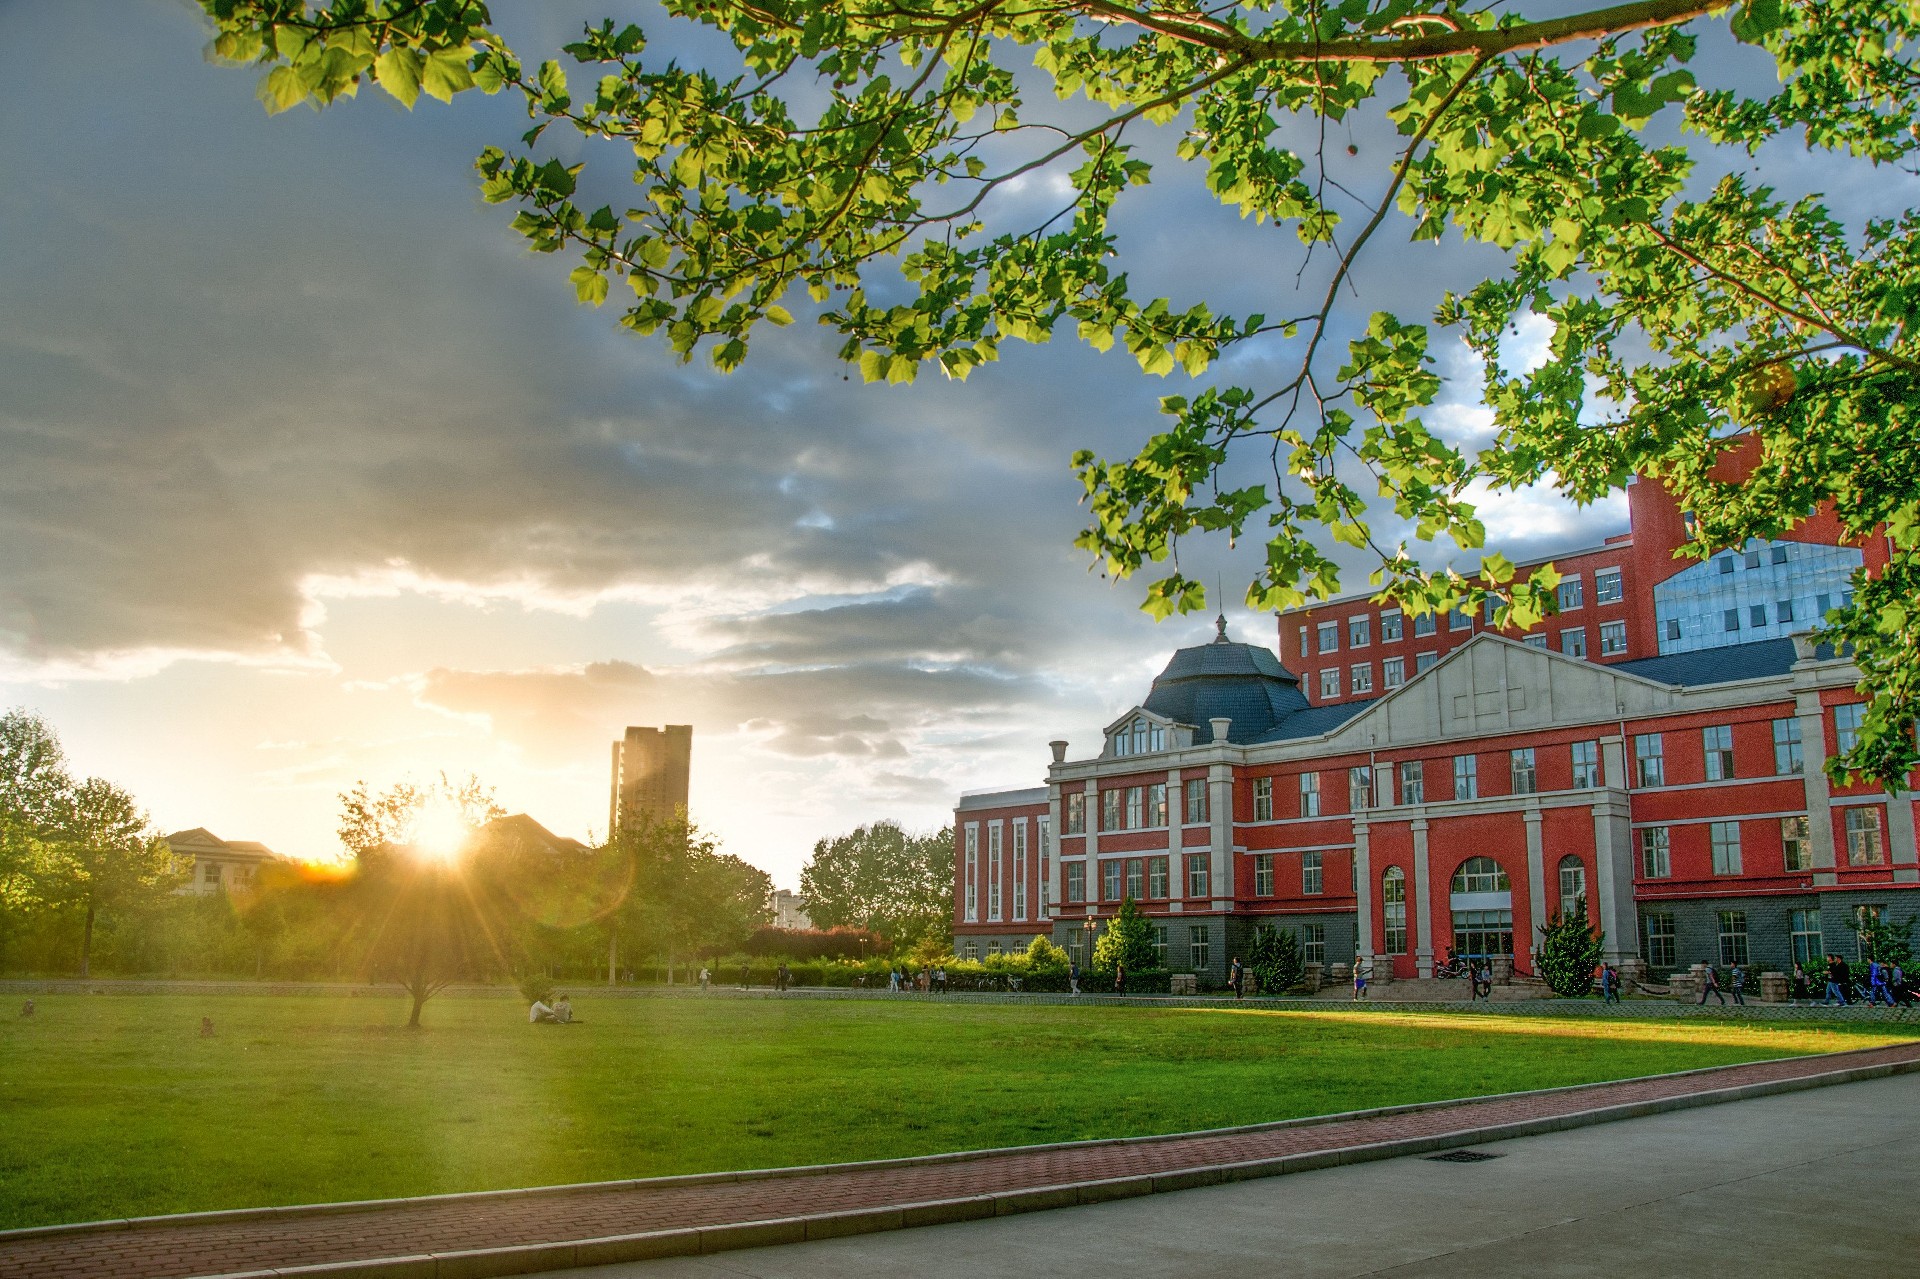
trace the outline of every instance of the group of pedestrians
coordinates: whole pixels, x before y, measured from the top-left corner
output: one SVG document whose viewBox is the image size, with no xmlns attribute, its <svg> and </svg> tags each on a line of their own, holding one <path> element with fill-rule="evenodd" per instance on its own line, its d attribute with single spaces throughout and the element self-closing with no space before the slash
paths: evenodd
<svg viewBox="0 0 1920 1279">
<path fill-rule="evenodd" d="M 1711 965 L 1706 965 L 1702 978 L 1699 1004 L 1704 1005 L 1710 995 L 1723 1007 L 1728 1003 L 1727 994 L 1731 992 L 1733 1004 L 1745 1006 L 1744 994 L 1746 989 L 1747 973 L 1745 965 L 1735 964 L 1730 967 L 1728 988 L 1721 987 L 1717 969 Z"/>
<path fill-rule="evenodd" d="M 948 992 L 948 976 L 943 964 L 915 971 L 899 966 L 890 967 L 888 978 L 888 989 L 890 993 L 903 993 L 938 994 Z"/>
<path fill-rule="evenodd" d="M 1849 1006 L 1857 1001 L 1870 1006 L 1883 1002 L 1888 1007 L 1914 1005 L 1916 992 L 1911 988 L 1903 964 L 1869 960 L 1862 978 L 1856 979 L 1851 965 L 1839 955 L 1830 954 L 1825 957 L 1825 995 L 1819 1002 L 1822 1006 Z M 1792 981 L 1792 995 L 1796 1003 L 1803 997 L 1812 1005 L 1813 982 L 1802 965 L 1795 962 Z"/>
</svg>

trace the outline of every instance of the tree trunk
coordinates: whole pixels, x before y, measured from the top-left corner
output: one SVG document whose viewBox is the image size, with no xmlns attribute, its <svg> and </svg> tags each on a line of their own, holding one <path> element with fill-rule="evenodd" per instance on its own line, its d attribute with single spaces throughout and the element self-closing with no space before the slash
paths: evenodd
<svg viewBox="0 0 1920 1279">
<path fill-rule="evenodd" d="M 412 998 L 412 1005 L 408 1025 L 409 1029 L 421 1029 L 421 1013 L 428 996 L 423 986 L 414 986 L 409 988 Z"/>
<path fill-rule="evenodd" d="M 665 973 L 666 985 L 671 986 L 674 984 L 674 976 L 675 958 L 673 953 L 670 948 L 666 955 L 666 969 Z"/>
<path fill-rule="evenodd" d="M 95 920 L 95 907 L 90 899 L 86 911 L 83 935 L 83 944 L 79 976 L 85 978 L 90 976 L 90 952 Z"/>
<path fill-rule="evenodd" d="M 617 932 L 610 928 L 607 967 L 607 986 L 616 986 L 617 970 Z"/>
</svg>

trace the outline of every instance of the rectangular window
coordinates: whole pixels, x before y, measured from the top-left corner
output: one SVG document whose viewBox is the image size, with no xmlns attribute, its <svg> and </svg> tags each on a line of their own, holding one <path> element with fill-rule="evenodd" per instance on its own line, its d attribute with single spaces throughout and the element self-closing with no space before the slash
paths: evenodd
<svg viewBox="0 0 1920 1279">
<path fill-rule="evenodd" d="M 1583 659 L 1587 656 L 1586 631 L 1584 627 L 1562 629 L 1560 636 L 1560 651 L 1566 656 Z"/>
<path fill-rule="evenodd" d="M 1803 816 L 1781 818 L 1781 831 L 1784 868 L 1789 872 L 1811 870 L 1812 860 L 1808 817 Z"/>
<path fill-rule="evenodd" d="M 1493 625 L 1497 618 L 1498 610 L 1502 602 L 1498 597 L 1490 595 L 1484 600 L 1484 620 L 1489 625 Z"/>
<path fill-rule="evenodd" d="M 1086 899 L 1086 862 L 1077 860 L 1064 863 L 1066 902 L 1071 903 L 1084 903 Z"/>
<path fill-rule="evenodd" d="M 1122 863 L 1120 859 L 1109 859 L 1101 863 L 1103 886 L 1103 899 L 1109 901 L 1119 901 L 1122 896 Z"/>
<path fill-rule="evenodd" d="M 1169 898 L 1169 857 L 1162 856 L 1148 859 L 1148 897 L 1157 900 Z"/>
<path fill-rule="evenodd" d="M 1302 855 L 1302 895 L 1318 895 L 1322 893 L 1323 875 L 1323 854 L 1319 852 L 1309 852 Z"/>
<path fill-rule="evenodd" d="M 1636 771 L 1639 787 L 1656 787 L 1664 785 L 1663 735 L 1655 733 L 1635 736 Z"/>
<path fill-rule="evenodd" d="M 1134 786 L 1126 789 L 1126 799 L 1125 828 L 1130 830 L 1139 829 L 1144 825 L 1144 811 L 1145 787 Z"/>
<path fill-rule="evenodd" d="M 1717 911 L 1720 959 L 1722 965 L 1746 965 L 1749 961 L 1747 923 L 1747 912 L 1740 910 Z"/>
<path fill-rule="evenodd" d="M 1167 967 L 1167 958 L 1169 926 L 1163 925 L 1156 925 L 1153 929 L 1153 942 L 1156 967 L 1163 968 Z"/>
<path fill-rule="evenodd" d="M 1681 620 L 1677 618 L 1667 620 L 1665 624 L 1665 638 L 1674 641 L 1681 640 L 1683 633 Z"/>
<path fill-rule="evenodd" d="M 1706 781 L 1726 780 L 1736 777 L 1731 725 L 1705 727 L 1702 731 Z"/>
<path fill-rule="evenodd" d="M 1721 557 L 1716 561 L 1720 575 L 1731 575 L 1735 570 L 1736 564 L 1733 556 L 1729 555 Z"/>
<path fill-rule="evenodd" d="M 1124 799 L 1123 792 L 1117 788 L 1101 791 L 1102 818 L 1100 827 L 1104 831 L 1116 831 L 1122 829 L 1122 806 Z"/>
<path fill-rule="evenodd" d="M 1414 620 L 1413 633 L 1415 637 L 1427 637 L 1436 634 L 1437 628 L 1437 615 L 1431 612 L 1416 615 Z"/>
<path fill-rule="evenodd" d="M 1254 855 L 1254 891 L 1256 896 L 1265 897 L 1273 896 L 1274 891 L 1273 868 L 1273 854 L 1263 853 Z"/>
<path fill-rule="evenodd" d="M 1167 788 L 1164 783 L 1154 783 L 1147 786 L 1147 825 L 1156 828 L 1169 826 Z"/>
<path fill-rule="evenodd" d="M 1558 607 L 1563 612 L 1578 609 L 1583 606 L 1583 594 L 1582 579 L 1579 574 L 1571 574 L 1563 578 L 1558 588 Z"/>
<path fill-rule="evenodd" d="M 1759 550 L 1747 550 L 1744 554 L 1744 564 L 1747 569 L 1758 569 L 1761 565 L 1761 556 Z"/>
<path fill-rule="evenodd" d="M 1572 784 L 1575 789 L 1599 788 L 1601 782 L 1598 749 L 1598 741 L 1575 741 L 1571 748 L 1572 770 Z"/>
<path fill-rule="evenodd" d="M 1320 695 L 1323 700 L 1329 700 L 1339 697 L 1341 692 L 1341 676 L 1338 668 L 1331 668 L 1320 671 Z"/>
<path fill-rule="evenodd" d="M 1320 815 L 1320 778 L 1317 772 L 1301 774 L 1299 778 L 1300 804 L 1300 817 L 1316 817 Z M 1272 804 L 1269 797 L 1269 811 Z"/>
<path fill-rule="evenodd" d="M 1307 924 L 1303 926 L 1301 950 L 1303 963 L 1325 965 L 1325 926 L 1320 924 Z"/>
<path fill-rule="evenodd" d="M 1547 650 L 1547 635 L 1543 632 L 1534 632 L 1523 636 L 1522 643 L 1529 648 L 1543 651 Z"/>
<path fill-rule="evenodd" d="M 964 909 L 966 922 L 978 922 L 978 874 L 979 831 L 977 823 L 967 823 L 964 829 L 965 852 L 964 857 Z"/>
<path fill-rule="evenodd" d="M 1529 794 L 1537 791 L 1537 780 L 1535 754 L 1534 748 L 1519 748 L 1510 751 L 1510 770 L 1512 794 Z"/>
<path fill-rule="evenodd" d="M 1318 624 L 1318 644 L 1317 651 L 1323 655 L 1338 650 L 1338 622 L 1330 621 Z"/>
<path fill-rule="evenodd" d="M 1709 823 L 1712 873 L 1716 875 L 1737 875 L 1742 873 L 1740 827 L 1738 821 L 1722 821 Z"/>
<path fill-rule="evenodd" d="M 1625 653 L 1628 647 L 1627 640 L 1626 625 L 1624 621 L 1603 622 L 1599 629 L 1601 655 L 1617 655 Z"/>
<path fill-rule="evenodd" d="M 1363 811 L 1370 807 L 1372 784 L 1372 772 L 1370 766 L 1349 767 L 1349 809 L 1353 812 Z"/>
<path fill-rule="evenodd" d="M 1305 625 L 1298 627 L 1299 655 L 1303 658 L 1309 655 L 1308 629 Z"/>
<path fill-rule="evenodd" d="M 979 944 L 976 942 L 968 942 L 965 948 L 966 952 L 965 957 L 968 961 L 973 962 L 978 961 L 980 954 Z"/>
<path fill-rule="evenodd" d="M 1026 873 L 1027 869 L 1027 822 L 1023 819 L 1014 822 L 1012 832 L 1012 877 L 1013 919 L 1023 922 L 1027 917 Z"/>
<path fill-rule="evenodd" d="M 1086 797 L 1084 792 L 1076 791 L 1066 794 L 1065 833 L 1075 835 L 1085 834 L 1086 826 Z"/>
<path fill-rule="evenodd" d="M 988 941 L 986 948 L 986 954 L 989 958 L 999 956 L 1003 953 L 1003 945 L 999 940 Z"/>
<path fill-rule="evenodd" d="M 1803 772 L 1802 732 L 1798 718 L 1789 717 L 1772 721 L 1772 736 L 1775 754 L 1775 770 L 1777 775 L 1793 775 Z"/>
<path fill-rule="evenodd" d="M 1770 561 L 1774 564 L 1786 564 L 1789 558 L 1788 547 L 1783 544 L 1777 544 L 1771 547 Z"/>
<path fill-rule="evenodd" d="M 1432 668 L 1437 662 L 1438 654 L 1434 652 L 1424 652 L 1416 655 L 1415 660 L 1415 670 L 1416 676 Z"/>
<path fill-rule="evenodd" d="M 1462 755 L 1453 757 L 1454 794 L 1456 800 L 1469 800 L 1477 798 L 1477 757 L 1473 755 Z"/>
<path fill-rule="evenodd" d="M 1471 630 L 1473 622 L 1472 614 L 1469 606 L 1463 605 L 1449 614 L 1449 631 Z"/>
<path fill-rule="evenodd" d="M 1406 761 L 1399 765 L 1401 804 L 1416 805 L 1424 804 L 1424 764 L 1419 761 Z"/>
<path fill-rule="evenodd" d="M 1620 602 L 1623 598 L 1623 587 L 1621 570 L 1617 568 L 1601 569 L 1595 573 L 1595 604 L 1606 604 Z"/>
<path fill-rule="evenodd" d="M 1053 844 L 1051 838 L 1050 816 L 1036 817 L 1036 839 L 1040 861 L 1039 875 L 1040 903 L 1043 913 L 1052 905 L 1051 888 L 1051 875 Z"/>
<path fill-rule="evenodd" d="M 1389 872 L 1384 878 L 1382 885 L 1383 915 L 1382 949 L 1385 954 L 1398 955 L 1407 953 L 1406 900 L 1406 882 L 1403 874 Z"/>
<path fill-rule="evenodd" d="M 1670 877 L 1670 829 L 1664 826 L 1652 826 L 1641 830 L 1642 866 L 1643 877 L 1650 879 L 1664 879 Z"/>
<path fill-rule="evenodd" d="M 994 821 L 988 825 L 988 920 L 997 922 L 1002 916 L 1002 822 Z"/>
<path fill-rule="evenodd" d="M 1253 821 L 1267 821 L 1273 819 L 1272 789 L 1273 782 L 1271 777 L 1254 778 L 1253 787 Z"/>
<path fill-rule="evenodd" d="M 1208 783 L 1205 778 L 1188 779 L 1185 785 L 1185 822 L 1190 823 L 1204 823 L 1209 821 L 1209 806 Z"/>
<path fill-rule="evenodd" d="M 1864 720 L 1864 706 L 1860 704 L 1850 704 L 1833 707 L 1837 753 L 1843 753 L 1853 749 Z"/>
<path fill-rule="evenodd" d="M 1789 914 L 1791 946 L 1794 960 L 1811 971 L 1824 964 L 1824 954 L 1820 914 L 1819 908 L 1791 910 Z"/>
<path fill-rule="evenodd" d="M 1737 632 L 1740 627 L 1740 616 L 1738 608 L 1723 610 L 1723 629 L 1727 632 Z"/>
<path fill-rule="evenodd" d="M 1380 616 L 1380 635 L 1382 643 L 1398 642 L 1403 636 L 1403 623 L 1401 610 L 1396 609 L 1383 610 Z"/>
<path fill-rule="evenodd" d="M 1669 912 L 1649 912 L 1643 917 L 1644 931 L 1643 959 L 1651 968 L 1670 969 L 1676 966 L 1676 932 L 1674 916 Z"/>
<path fill-rule="evenodd" d="M 1204 899 L 1210 895 L 1210 859 L 1208 853 L 1188 854 L 1187 861 L 1187 897 L 1195 899 Z"/>
<path fill-rule="evenodd" d="M 1403 657 L 1385 658 L 1382 663 L 1382 684 L 1385 689 L 1390 690 L 1401 687 L 1405 682 L 1405 662 Z"/>
<path fill-rule="evenodd" d="M 1749 621 L 1751 626 L 1758 628 L 1767 626 L 1767 614 L 1765 605 L 1750 605 L 1749 610 Z"/>
<path fill-rule="evenodd" d="M 1349 691 L 1354 694 L 1370 693 L 1373 687 L 1371 663 L 1363 663 L 1350 667 Z"/>
<path fill-rule="evenodd" d="M 1142 859 L 1126 859 L 1125 886 L 1125 895 L 1137 902 L 1144 898 L 1144 869 Z"/>
<path fill-rule="evenodd" d="M 1859 806 L 1847 809 L 1844 822 L 1847 842 L 1848 864 L 1852 866 L 1881 865 L 1884 861 L 1881 812 L 1877 806 Z"/>
<path fill-rule="evenodd" d="M 1210 968 L 1210 941 L 1208 929 L 1205 925 L 1188 925 L 1189 966 L 1196 971 Z"/>
<path fill-rule="evenodd" d="M 1780 623 L 1790 623 L 1794 621 L 1794 607 L 1791 599 L 1777 601 L 1775 608 L 1776 621 Z"/>
<path fill-rule="evenodd" d="M 1356 616 L 1348 620 L 1348 643 L 1350 648 L 1366 647 L 1370 642 L 1370 619 L 1365 616 Z"/>
</svg>

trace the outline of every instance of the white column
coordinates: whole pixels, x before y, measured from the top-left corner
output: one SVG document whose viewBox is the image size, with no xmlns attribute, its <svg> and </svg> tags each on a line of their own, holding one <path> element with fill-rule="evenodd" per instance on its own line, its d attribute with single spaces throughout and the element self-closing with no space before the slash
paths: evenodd
<svg viewBox="0 0 1920 1279">
<path fill-rule="evenodd" d="M 1045 847 L 1036 850 L 1037 855 L 1045 856 L 1048 869 L 1047 905 L 1041 912 L 1042 920 L 1050 920 L 1058 914 L 1062 898 L 1063 875 L 1059 855 L 1059 841 L 1064 805 L 1059 782 L 1049 782 L 1048 808 L 1049 818 L 1046 830 Z"/>
<path fill-rule="evenodd" d="M 1537 806 L 1529 806 L 1523 812 L 1526 834 L 1527 864 L 1530 902 L 1530 929 L 1524 947 L 1516 944 L 1516 948 L 1530 953 L 1537 948 L 1541 934 L 1540 930 L 1546 922 L 1546 890 L 1542 836 L 1542 814 Z"/>
<path fill-rule="evenodd" d="M 1604 957 L 1615 964 L 1638 959 L 1638 924 L 1633 896 L 1634 856 L 1630 818 L 1624 796 L 1609 796 L 1592 806 L 1595 856 L 1595 900 L 1600 926 L 1605 932 Z"/>
<path fill-rule="evenodd" d="M 1370 865 L 1369 824 L 1363 820 L 1353 823 L 1354 842 L 1353 863 L 1353 889 L 1356 900 L 1356 963 L 1370 962 L 1373 951 L 1373 939 L 1371 905 L 1371 887 L 1373 880 Z"/>
<path fill-rule="evenodd" d="M 1902 790 L 1888 796 L 1887 813 L 1887 834 L 1889 842 L 1889 852 L 1895 882 L 1920 882 L 1920 850 L 1916 850 L 1916 840 L 1913 808 L 1914 792 Z"/>
<path fill-rule="evenodd" d="M 1213 898 L 1212 908 L 1217 911 L 1231 911 L 1236 894 L 1233 879 L 1233 814 L 1232 767 L 1226 764 L 1213 764 L 1209 769 L 1210 813 L 1210 886 Z"/>
<path fill-rule="evenodd" d="M 1085 783 L 1085 824 L 1084 841 L 1087 893 L 1086 914 L 1096 914 L 1100 892 L 1099 869 L 1097 859 L 1099 821 L 1100 823 L 1098 779 L 1090 776 Z"/>
<path fill-rule="evenodd" d="M 1429 822 L 1424 818 L 1417 818 L 1411 824 L 1413 843 L 1413 856 L 1416 922 L 1415 926 L 1417 973 L 1419 977 L 1428 978 L 1432 976 L 1434 955 L 1430 884 L 1428 834 Z"/>
<path fill-rule="evenodd" d="M 1825 719 L 1817 689 L 1796 694 L 1796 714 L 1802 734 L 1803 779 L 1812 858 L 1813 882 L 1816 886 L 1836 884 L 1835 867 L 1836 863 L 1829 783 L 1823 770 L 1825 755 Z"/>
</svg>

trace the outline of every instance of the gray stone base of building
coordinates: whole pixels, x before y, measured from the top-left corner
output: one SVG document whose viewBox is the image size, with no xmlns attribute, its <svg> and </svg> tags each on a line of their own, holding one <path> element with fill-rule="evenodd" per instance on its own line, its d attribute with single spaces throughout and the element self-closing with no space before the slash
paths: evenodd
<svg viewBox="0 0 1920 1279">
<path fill-rule="evenodd" d="M 1638 908 L 1640 952 L 1654 977 L 1684 971 L 1701 962 L 1725 967 L 1735 949 L 1730 942 L 1723 949 L 1723 934 L 1731 939 L 1738 925 L 1745 925 L 1747 967 L 1756 974 L 1765 971 L 1790 972 L 1795 961 L 1795 915 L 1800 912 L 1801 947 L 1817 964 L 1821 955 L 1835 953 L 1852 962 L 1862 958 L 1855 926 L 1856 912 L 1860 907 L 1879 907 L 1883 916 L 1895 924 L 1920 917 L 1920 895 L 1909 890 L 1880 888 L 1773 897 L 1738 897 L 1641 903 Z M 1662 915 L 1671 916 L 1674 945 L 1671 965 L 1660 961 L 1663 957 L 1649 952 L 1649 920 Z M 1803 913 L 1818 911 L 1818 936 L 1811 934 L 1812 920 Z"/>
</svg>

